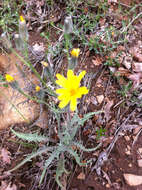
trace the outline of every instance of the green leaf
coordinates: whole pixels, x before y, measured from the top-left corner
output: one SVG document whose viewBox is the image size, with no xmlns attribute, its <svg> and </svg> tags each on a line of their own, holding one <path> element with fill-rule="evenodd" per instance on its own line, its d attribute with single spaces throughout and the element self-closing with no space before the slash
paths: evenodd
<svg viewBox="0 0 142 190">
<path fill-rule="evenodd" d="M 50 147 L 47 147 L 43 148 L 41 150 L 41 148 L 35 152 L 32 153 L 28 156 L 19 164 L 15 167 L 12 169 L 8 171 L 11 172 L 17 169 L 26 163 L 26 162 L 31 161 L 31 159 L 46 152 L 51 150 L 51 147 L 49 148 Z"/>
<path fill-rule="evenodd" d="M 45 175 L 46 171 L 48 167 L 52 162 L 55 158 L 56 156 L 57 158 L 59 154 L 58 150 L 55 150 L 46 161 L 44 166 L 44 170 L 42 171 L 42 175 L 41 175 L 39 184 L 40 186 L 42 182 Z"/>
<path fill-rule="evenodd" d="M 60 158 L 58 162 L 58 165 L 56 171 L 56 178 L 55 179 L 58 185 L 62 188 L 63 188 L 62 184 L 60 183 L 59 179 L 65 171 L 66 174 L 70 174 L 69 173 L 65 168 L 65 162 L 64 158 Z"/>
<path fill-rule="evenodd" d="M 90 152 L 95 151 L 99 148 L 101 148 L 99 147 L 103 144 L 101 143 L 94 148 L 86 148 L 81 144 L 77 142 L 73 142 L 73 145 L 77 146 L 79 149 L 85 152 Z"/>
<path fill-rule="evenodd" d="M 85 164 L 80 162 L 80 158 L 78 154 L 76 153 L 78 152 L 73 151 L 71 148 L 67 150 L 75 159 L 78 165 L 79 164 L 81 166 L 87 165 Z"/>
<path fill-rule="evenodd" d="M 49 141 L 49 138 L 45 136 L 38 135 L 37 133 L 31 134 L 25 133 L 21 133 L 14 131 L 11 127 L 11 131 L 18 137 L 24 140 L 27 140 L 29 142 L 38 142 L 45 141 Z"/>
<path fill-rule="evenodd" d="M 86 121 L 92 117 L 93 115 L 98 114 L 103 112 L 104 111 L 99 111 L 97 112 L 91 112 L 87 114 L 85 114 L 83 118 L 78 121 L 78 125 L 84 126 L 83 125 L 85 122 Z"/>
<path fill-rule="evenodd" d="M 86 121 L 91 118 L 94 114 L 98 114 L 103 112 L 104 111 L 100 111 L 96 112 L 91 112 L 87 114 L 85 114 L 83 118 L 80 118 L 76 113 L 72 119 L 71 124 L 72 125 L 77 124 L 83 126 L 83 125 L 85 122 Z"/>
</svg>

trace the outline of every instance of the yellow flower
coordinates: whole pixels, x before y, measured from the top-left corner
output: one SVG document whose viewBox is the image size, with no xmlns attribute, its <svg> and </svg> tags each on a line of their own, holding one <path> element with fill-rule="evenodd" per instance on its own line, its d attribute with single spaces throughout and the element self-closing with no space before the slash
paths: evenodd
<svg viewBox="0 0 142 190">
<path fill-rule="evenodd" d="M 113 30 L 111 34 L 112 34 L 113 37 L 114 35 L 114 31 Z"/>
<path fill-rule="evenodd" d="M 78 58 L 80 51 L 80 49 L 78 48 L 74 48 L 71 52 L 72 57 Z"/>
<path fill-rule="evenodd" d="M 59 74 L 56 75 L 57 78 L 56 83 L 62 87 L 64 87 L 56 90 L 56 93 L 59 94 L 58 99 L 59 100 L 60 100 L 59 106 L 61 109 L 64 108 L 70 101 L 70 110 L 74 112 L 77 106 L 77 99 L 83 97 L 81 96 L 88 93 L 88 89 L 85 87 L 80 87 L 80 82 L 82 78 L 83 78 L 86 73 L 86 71 L 82 71 L 78 76 L 74 75 L 73 71 L 72 70 L 68 70 L 67 74 L 67 78 Z"/>
<path fill-rule="evenodd" d="M 6 81 L 9 82 L 13 82 L 14 80 L 14 79 L 11 75 L 7 74 L 5 76 Z"/>
<path fill-rule="evenodd" d="M 41 63 L 44 67 L 48 67 L 48 63 L 44 61 L 41 61 Z"/>
<path fill-rule="evenodd" d="M 39 92 L 40 90 L 40 86 L 37 85 L 35 88 L 36 92 Z"/>
<path fill-rule="evenodd" d="M 25 22 L 25 20 L 23 16 L 21 14 L 20 19 L 21 22 Z"/>
</svg>

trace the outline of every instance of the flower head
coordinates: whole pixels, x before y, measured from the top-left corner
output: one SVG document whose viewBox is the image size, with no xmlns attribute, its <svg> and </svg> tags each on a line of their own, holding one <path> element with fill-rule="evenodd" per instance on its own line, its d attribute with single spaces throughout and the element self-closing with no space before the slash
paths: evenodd
<svg viewBox="0 0 142 190">
<path fill-rule="evenodd" d="M 80 49 L 78 48 L 74 48 L 71 52 L 72 57 L 78 58 L 80 51 Z"/>
<path fill-rule="evenodd" d="M 44 61 L 41 61 L 41 63 L 44 67 L 48 67 L 48 63 Z"/>
<path fill-rule="evenodd" d="M 65 19 L 64 24 L 64 33 L 68 34 L 73 33 L 73 26 L 72 17 L 71 16 L 67 16 Z"/>
<path fill-rule="evenodd" d="M 9 82 L 13 82 L 14 80 L 14 79 L 11 75 L 7 74 L 5 76 L 6 81 Z"/>
<path fill-rule="evenodd" d="M 35 88 L 36 92 L 39 92 L 40 90 L 40 86 L 37 85 Z"/>
<path fill-rule="evenodd" d="M 20 19 L 21 22 L 25 22 L 25 20 L 23 16 L 21 14 Z"/>
<path fill-rule="evenodd" d="M 85 87 L 80 87 L 80 82 L 82 78 L 83 78 L 86 73 L 86 71 L 82 71 L 78 76 L 74 75 L 73 71 L 72 70 L 68 70 L 67 74 L 67 78 L 59 74 L 56 75 L 57 78 L 56 83 L 62 87 L 62 88 L 56 90 L 56 93 L 59 94 L 58 99 L 59 100 L 60 100 L 59 106 L 61 109 L 64 108 L 70 101 L 70 110 L 74 112 L 77 106 L 77 99 L 83 97 L 81 96 L 88 93 L 88 89 Z"/>
</svg>

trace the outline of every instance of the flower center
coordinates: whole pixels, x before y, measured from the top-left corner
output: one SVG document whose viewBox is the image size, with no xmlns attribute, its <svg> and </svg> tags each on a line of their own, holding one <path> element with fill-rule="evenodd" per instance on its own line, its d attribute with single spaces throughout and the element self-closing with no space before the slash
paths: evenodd
<svg viewBox="0 0 142 190">
<path fill-rule="evenodd" d="M 71 89 L 70 92 L 70 96 L 74 96 L 76 93 L 76 89 Z"/>
</svg>

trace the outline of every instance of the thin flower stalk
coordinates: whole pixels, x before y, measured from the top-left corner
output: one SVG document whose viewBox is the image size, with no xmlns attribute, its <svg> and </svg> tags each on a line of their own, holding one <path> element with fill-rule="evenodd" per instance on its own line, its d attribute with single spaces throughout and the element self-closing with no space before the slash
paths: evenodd
<svg viewBox="0 0 142 190">
<path fill-rule="evenodd" d="M 71 55 L 71 59 L 69 63 L 68 69 L 74 70 L 75 68 L 78 64 L 78 59 L 80 51 L 80 49 L 79 48 L 76 48 L 72 49 L 70 53 Z"/>
</svg>

